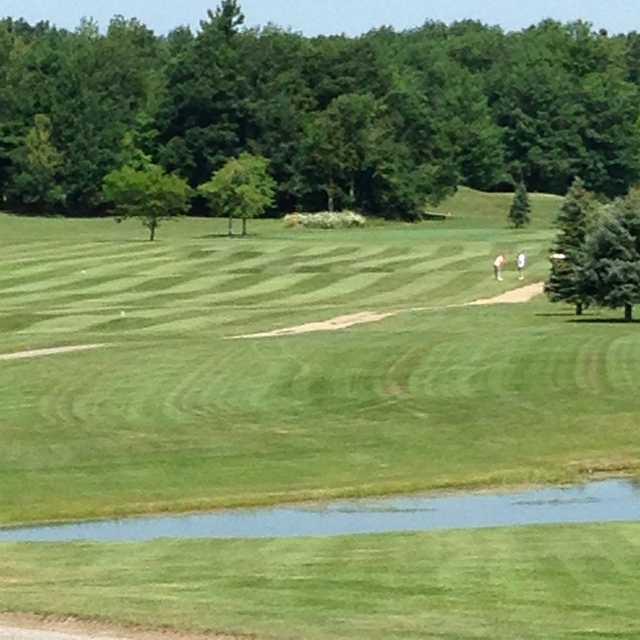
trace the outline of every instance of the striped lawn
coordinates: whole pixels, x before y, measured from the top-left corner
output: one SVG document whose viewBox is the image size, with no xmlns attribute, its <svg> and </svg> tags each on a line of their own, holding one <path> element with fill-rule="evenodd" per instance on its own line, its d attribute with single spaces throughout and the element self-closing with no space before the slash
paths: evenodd
<svg viewBox="0 0 640 640">
<path fill-rule="evenodd" d="M 241 541 L 171 541 L 132 545 L 5 545 L 0 556 L 0 583 L 3 592 L 0 607 L 10 611 L 36 611 L 62 616 L 74 615 L 153 627 L 167 626 L 181 630 L 227 632 L 241 637 L 324 640 L 549 640 L 637 639 L 640 635 L 640 604 L 637 597 L 640 586 L 640 527 L 628 525 L 545 527 L 422 535 L 396 535 L 325 539 Z"/>
</svg>

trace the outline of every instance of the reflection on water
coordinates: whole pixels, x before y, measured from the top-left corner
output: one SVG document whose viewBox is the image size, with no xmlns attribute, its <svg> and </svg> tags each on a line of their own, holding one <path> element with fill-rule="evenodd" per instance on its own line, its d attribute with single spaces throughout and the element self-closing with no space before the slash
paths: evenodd
<svg viewBox="0 0 640 640">
<path fill-rule="evenodd" d="M 380 533 L 482 528 L 544 524 L 640 521 L 640 493 L 638 484 L 620 480 L 609 480 L 578 486 L 540 489 L 508 494 L 475 493 L 441 495 L 422 497 L 399 497 L 376 500 L 342 501 L 325 505 L 288 506 L 267 509 L 235 510 L 204 514 L 169 517 L 151 517 L 7 530 L 0 530 L 0 542 L 37 541 L 69 542 L 82 540 L 111 542 L 144 541 L 162 538 L 178 539 L 197 538 L 283 538 L 309 536 L 318 537 Z"/>
<path fill-rule="evenodd" d="M 597 498 L 591 497 L 587 497 L 583 498 L 568 498 L 564 499 L 558 498 L 546 500 L 538 499 L 540 500 L 522 500 L 513 502 L 514 505 L 529 505 L 533 506 L 550 505 L 575 504 L 595 503 L 599 501 Z"/>
</svg>

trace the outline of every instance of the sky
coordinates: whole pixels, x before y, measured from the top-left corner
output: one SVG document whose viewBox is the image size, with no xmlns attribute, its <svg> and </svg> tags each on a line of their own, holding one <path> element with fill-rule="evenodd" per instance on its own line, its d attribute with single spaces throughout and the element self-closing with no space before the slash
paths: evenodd
<svg viewBox="0 0 640 640">
<path fill-rule="evenodd" d="M 640 2 L 636 0 L 371 0 L 240 0 L 248 26 L 264 25 L 270 22 L 309 35 L 342 33 L 357 35 L 379 26 L 387 25 L 402 29 L 420 26 L 427 20 L 453 21 L 468 18 L 480 20 L 489 24 L 498 24 L 507 30 L 521 29 L 549 17 L 564 21 L 583 19 L 593 23 L 596 28 L 606 28 L 611 34 L 640 30 Z M 217 0 L 0 0 L 0 16 L 23 17 L 31 23 L 46 19 L 60 27 L 75 28 L 83 17 L 94 17 L 103 28 L 115 14 L 138 18 L 158 33 L 165 33 L 182 24 L 196 27 L 205 16 L 208 8 L 215 8 Z"/>
</svg>

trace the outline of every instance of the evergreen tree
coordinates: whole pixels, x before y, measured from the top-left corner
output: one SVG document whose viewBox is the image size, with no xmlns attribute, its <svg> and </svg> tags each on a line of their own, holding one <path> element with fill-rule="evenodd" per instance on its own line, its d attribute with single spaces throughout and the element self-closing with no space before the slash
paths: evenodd
<svg viewBox="0 0 640 640">
<path fill-rule="evenodd" d="M 578 290 L 581 298 L 602 306 L 614 309 L 625 307 L 625 321 L 633 320 L 633 305 L 640 303 L 640 193 L 636 191 L 625 198 L 616 202 L 610 215 L 603 219 L 587 238 L 584 252 L 578 271 Z"/>
<path fill-rule="evenodd" d="M 226 39 L 232 38 L 242 26 L 245 20 L 245 17 L 237 0 L 223 0 L 214 13 L 208 10 L 208 16 L 211 21 L 216 23 Z"/>
<path fill-rule="evenodd" d="M 525 184 L 524 181 L 520 181 L 517 186 L 516 189 L 513 202 L 508 216 L 510 221 L 514 228 L 518 229 L 530 223 L 530 206 Z"/>
<path fill-rule="evenodd" d="M 593 209 L 593 196 L 585 189 L 583 181 L 577 177 L 568 192 L 557 219 L 557 224 L 559 231 L 553 250 L 555 254 L 564 255 L 563 259 L 553 260 L 549 279 L 545 286 L 545 291 L 552 302 L 564 302 L 576 305 L 576 315 L 581 315 L 583 310 L 584 302 L 578 291 L 578 268 L 588 229 L 589 222 Z"/>
</svg>

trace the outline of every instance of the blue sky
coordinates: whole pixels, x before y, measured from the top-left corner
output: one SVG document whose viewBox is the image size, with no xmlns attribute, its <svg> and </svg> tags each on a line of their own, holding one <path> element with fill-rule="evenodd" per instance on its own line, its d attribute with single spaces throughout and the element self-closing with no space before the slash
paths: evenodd
<svg viewBox="0 0 640 640">
<path fill-rule="evenodd" d="M 478 19 L 491 24 L 499 24 L 508 30 L 519 29 L 548 17 L 565 21 L 580 18 L 588 20 L 598 28 L 604 27 L 613 33 L 640 30 L 640 2 L 635 0 L 498 0 L 240 0 L 249 26 L 272 22 L 310 35 L 336 33 L 358 34 L 383 24 L 402 29 L 421 25 L 427 19 L 442 20 L 446 22 L 467 18 Z M 179 25 L 188 24 L 196 27 L 199 20 L 205 16 L 207 8 L 216 7 L 216 0 L 0 0 L 0 15 L 25 18 L 31 22 L 46 19 L 60 26 L 74 28 L 83 16 L 96 18 L 101 26 L 105 26 L 114 14 L 136 17 L 159 33 L 164 33 Z"/>
</svg>

